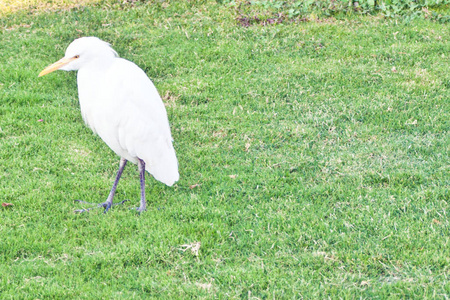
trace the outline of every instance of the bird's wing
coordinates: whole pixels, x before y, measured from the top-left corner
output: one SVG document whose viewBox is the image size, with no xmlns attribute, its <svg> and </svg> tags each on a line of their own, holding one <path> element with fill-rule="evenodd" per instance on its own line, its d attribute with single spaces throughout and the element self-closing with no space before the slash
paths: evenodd
<svg viewBox="0 0 450 300">
<path fill-rule="evenodd" d="M 130 155 L 142 159 L 146 164 L 146 170 L 153 175 L 156 179 L 171 186 L 179 178 L 178 171 L 178 163 L 172 143 L 172 138 L 168 119 L 165 107 L 155 87 L 143 70 L 133 63 L 123 59 L 116 59 L 110 70 L 107 73 L 107 82 L 112 84 L 111 91 L 115 95 L 109 95 L 109 99 L 120 99 L 114 106 L 118 109 L 116 122 L 119 143 Z"/>
</svg>

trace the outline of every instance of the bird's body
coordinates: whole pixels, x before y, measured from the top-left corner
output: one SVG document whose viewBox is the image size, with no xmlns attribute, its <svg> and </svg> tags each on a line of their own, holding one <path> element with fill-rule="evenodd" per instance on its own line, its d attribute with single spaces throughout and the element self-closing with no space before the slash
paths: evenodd
<svg viewBox="0 0 450 300">
<path fill-rule="evenodd" d="M 56 69 L 67 70 L 78 70 L 77 80 L 79 99 L 82 116 L 86 124 L 118 155 L 122 158 L 124 168 L 126 160 L 139 165 L 142 162 L 146 169 L 156 179 L 170 186 L 174 184 L 179 178 L 177 158 L 172 143 L 172 138 L 168 119 L 165 107 L 158 92 L 153 84 L 142 69 L 132 62 L 118 57 L 117 53 L 106 43 L 97 38 L 91 37 L 76 39 L 67 49 L 65 57 L 41 72 L 40 77 Z M 121 174 L 118 174 L 115 184 L 116 186 Z"/>
<path fill-rule="evenodd" d="M 170 186 L 178 179 L 178 167 L 167 115 L 164 105 L 154 85 L 142 70 L 133 63 L 123 59 L 114 57 L 108 64 L 108 68 L 93 70 L 88 67 L 79 69 L 77 79 L 81 112 L 85 122 L 116 154 L 137 165 L 139 157 L 146 163 L 146 170 L 158 180 Z"/>
</svg>

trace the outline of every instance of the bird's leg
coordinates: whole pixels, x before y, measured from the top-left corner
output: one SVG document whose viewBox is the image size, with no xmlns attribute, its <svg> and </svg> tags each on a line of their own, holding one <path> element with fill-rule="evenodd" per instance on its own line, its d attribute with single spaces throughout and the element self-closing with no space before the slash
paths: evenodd
<svg viewBox="0 0 450 300">
<path fill-rule="evenodd" d="M 126 165 L 127 161 L 125 158 L 121 158 L 119 165 L 119 169 L 117 173 L 116 178 L 112 187 L 110 191 L 109 195 L 107 199 L 104 203 L 99 205 L 99 206 L 103 206 L 105 209 L 105 213 L 110 209 L 113 203 L 113 200 L 117 186 L 123 171 Z"/>
<path fill-rule="evenodd" d="M 146 210 L 145 190 L 145 162 L 142 160 L 138 158 L 138 166 L 140 177 L 141 195 L 140 204 L 139 208 L 135 208 L 138 212 L 142 212 Z"/>
<path fill-rule="evenodd" d="M 98 204 L 96 207 L 86 209 L 78 210 L 74 211 L 79 213 L 86 212 L 95 208 L 102 207 L 106 208 L 105 209 L 104 213 L 106 213 L 113 205 L 113 200 L 117 186 L 123 171 L 126 165 L 127 161 L 126 159 L 122 158 L 121 158 L 118 171 L 113 185 L 111 189 L 108 197 L 106 201 L 103 203 Z M 127 199 L 116 204 L 114 204 L 114 206 L 116 205 L 123 204 Z M 78 202 L 88 204 L 92 204 L 79 200 L 75 200 Z"/>
</svg>

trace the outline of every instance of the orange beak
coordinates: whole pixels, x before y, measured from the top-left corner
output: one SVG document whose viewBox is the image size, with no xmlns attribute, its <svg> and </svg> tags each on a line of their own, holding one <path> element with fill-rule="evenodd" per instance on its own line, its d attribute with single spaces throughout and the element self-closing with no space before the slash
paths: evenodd
<svg viewBox="0 0 450 300">
<path fill-rule="evenodd" d="M 69 58 L 63 58 L 52 64 L 48 66 L 39 73 L 38 77 L 40 77 L 50 73 L 61 68 L 62 67 L 75 60 L 79 57 L 76 56 L 75 57 Z"/>
</svg>

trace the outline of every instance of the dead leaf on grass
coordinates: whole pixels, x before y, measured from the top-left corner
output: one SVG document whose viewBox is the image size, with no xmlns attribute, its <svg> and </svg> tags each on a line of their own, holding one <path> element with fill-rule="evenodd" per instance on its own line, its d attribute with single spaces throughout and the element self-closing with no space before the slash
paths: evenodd
<svg viewBox="0 0 450 300">
<path fill-rule="evenodd" d="M 192 189 L 196 188 L 197 187 L 202 186 L 199 184 L 192 184 L 194 185 L 190 185 L 189 188 Z"/>
<path fill-rule="evenodd" d="M 208 290 L 212 288 L 212 283 L 195 283 L 196 286 L 202 289 Z"/>
<path fill-rule="evenodd" d="M 178 95 L 174 95 L 173 92 L 172 92 L 168 90 L 162 98 L 163 101 L 165 106 L 172 107 L 173 107 L 176 105 L 176 101 L 178 100 L 180 96 Z"/>
<path fill-rule="evenodd" d="M 440 225 L 442 224 L 439 220 L 435 219 L 434 219 L 431 221 L 435 224 Z"/>
<path fill-rule="evenodd" d="M 369 286 L 370 284 L 370 282 L 368 281 L 363 281 L 359 284 L 362 286 Z"/>
<path fill-rule="evenodd" d="M 198 252 L 200 248 L 201 244 L 201 242 L 193 242 L 195 243 L 188 244 L 184 244 L 179 247 L 185 247 L 180 249 L 180 250 L 184 252 L 190 249 L 192 253 L 196 256 L 198 256 Z"/>
<path fill-rule="evenodd" d="M 406 125 L 417 125 L 418 121 L 416 119 L 412 121 L 411 120 L 413 119 L 408 120 L 405 124 Z"/>
</svg>

